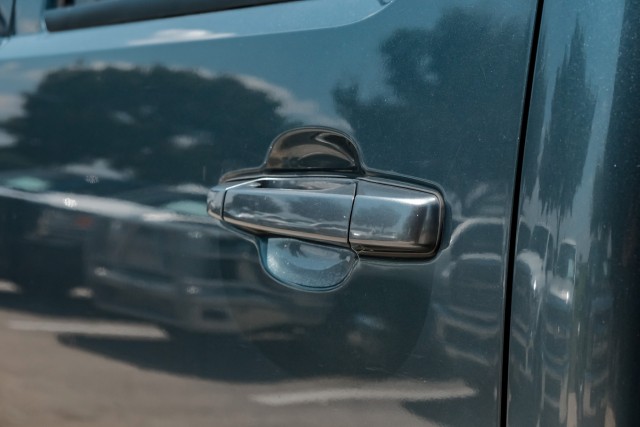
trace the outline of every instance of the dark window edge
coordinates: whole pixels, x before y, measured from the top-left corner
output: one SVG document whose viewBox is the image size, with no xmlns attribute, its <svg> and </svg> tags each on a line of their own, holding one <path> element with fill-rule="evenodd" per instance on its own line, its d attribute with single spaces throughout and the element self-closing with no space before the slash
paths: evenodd
<svg viewBox="0 0 640 427">
<path fill-rule="evenodd" d="M 255 6 L 292 1 L 293 0 L 147 0 L 112 0 L 112 1 L 46 10 L 44 18 L 47 30 L 51 32 L 56 32 L 149 20 L 202 13 Z"/>
</svg>

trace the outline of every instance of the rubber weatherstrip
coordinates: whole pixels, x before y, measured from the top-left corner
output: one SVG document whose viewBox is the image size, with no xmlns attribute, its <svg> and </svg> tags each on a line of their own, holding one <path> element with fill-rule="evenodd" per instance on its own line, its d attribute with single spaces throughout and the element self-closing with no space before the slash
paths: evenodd
<svg viewBox="0 0 640 427">
<path fill-rule="evenodd" d="M 537 0 L 536 14 L 534 23 L 527 75 L 526 86 L 518 148 L 510 229 L 509 236 L 509 247 L 505 294 L 504 324 L 501 388 L 499 405 L 500 421 L 500 427 L 507 427 L 508 401 L 508 378 L 511 319 L 512 288 L 515 269 L 516 247 L 521 182 L 524 162 L 524 151 L 528 121 L 538 47 L 544 0 Z"/>
</svg>

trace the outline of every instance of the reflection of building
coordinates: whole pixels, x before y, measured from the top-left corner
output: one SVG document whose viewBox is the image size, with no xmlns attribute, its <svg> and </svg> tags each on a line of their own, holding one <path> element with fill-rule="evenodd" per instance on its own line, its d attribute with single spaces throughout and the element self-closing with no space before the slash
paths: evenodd
<svg viewBox="0 0 640 427">
<path fill-rule="evenodd" d="M 504 231 L 504 222 L 501 218 L 469 219 L 458 225 L 453 233 L 449 250 L 451 259 L 446 270 L 440 274 L 448 284 L 447 295 L 434 295 L 434 306 L 436 321 L 436 339 L 450 357 L 482 366 L 495 366 L 498 362 L 499 353 L 494 350 L 499 347 L 502 313 L 494 308 L 501 305 L 503 272 L 502 251 Z"/>
</svg>

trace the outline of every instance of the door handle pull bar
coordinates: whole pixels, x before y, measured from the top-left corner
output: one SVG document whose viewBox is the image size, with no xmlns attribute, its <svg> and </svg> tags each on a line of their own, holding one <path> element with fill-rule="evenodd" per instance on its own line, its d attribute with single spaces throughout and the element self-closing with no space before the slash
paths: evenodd
<svg viewBox="0 0 640 427">
<path fill-rule="evenodd" d="M 319 177 L 266 177 L 240 182 L 227 182 L 211 189 L 208 196 L 208 211 L 211 216 L 223 222 L 253 234 L 291 237 L 352 248 L 362 256 L 428 258 L 435 254 L 440 238 L 443 206 L 442 197 L 433 190 L 407 186 L 363 178 L 354 179 Z"/>
</svg>

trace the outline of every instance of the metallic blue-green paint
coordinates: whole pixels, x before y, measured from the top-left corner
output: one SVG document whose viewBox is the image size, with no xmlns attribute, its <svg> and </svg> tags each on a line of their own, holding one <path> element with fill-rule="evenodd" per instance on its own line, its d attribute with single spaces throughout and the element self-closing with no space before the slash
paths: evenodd
<svg viewBox="0 0 640 427">
<path fill-rule="evenodd" d="M 0 114 L 1 124 L 0 167 L 8 194 L 3 201 L 8 244 L 2 257 L 9 276 L 25 286 L 59 275 L 61 287 L 71 280 L 61 273 L 78 273 L 81 267 L 33 261 L 50 257 L 52 242 L 65 241 L 70 253 L 81 248 L 91 279 L 105 288 L 114 267 L 150 282 L 163 280 L 172 301 L 189 311 L 208 303 L 184 283 L 203 277 L 221 288 L 203 286 L 202 294 L 215 300 L 218 291 L 226 292 L 227 305 L 215 307 L 210 317 L 220 322 L 230 318 L 238 333 L 255 340 L 262 351 L 295 376 L 321 365 L 337 368 L 351 388 L 361 384 L 349 375 L 375 368 L 376 373 L 421 384 L 426 393 L 438 390 L 442 381 L 465 385 L 466 394 L 437 400 L 404 399 L 400 404 L 418 420 L 451 426 L 499 425 L 500 411 L 506 275 L 517 155 L 536 5 L 534 1 L 446 1 L 396 0 L 391 2 L 326 0 L 299 2 L 51 34 L 44 31 L 12 37 L 0 49 Z M 272 281 L 259 265 L 256 246 L 230 236 L 196 215 L 178 220 L 145 206 L 161 196 L 193 198 L 215 185 L 222 174 L 260 165 L 273 139 L 281 132 L 301 126 L 327 126 L 354 138 L 367 168 L 436 187 L 447 203 L 439 255 L 428 261 L 362 259 L 339 291 L 327 294 L 297 293 Z M 147 236 L 164 236 L 171 275 L 141 249 L 122 259 L 104 242 L 127 243 L 143 227 Z M 290 332 L 323 350 L 318 360 L 304 351 L 280 352 L 265 334 L 257 339 L 252 334 L 275 319 L 280 333 Z M 71 208 L 89 214 L 75 225 L 95 228 L 90 236 L 49 225 Z M 79 180 L 113 179 L 127 188 L 97 193 L 91 185 L 64 185 L 78 176 L 78 164 L 91 172 Z M 157 296 L 126 311 L 139 317 L 169 323 Z M 44 213 L 42 199 L 62 193 L 57 214 Z M 190 326 L 190 311 L 168 326 Z M 258 295 L 270 307 L 250 310 Z M 37 230 L 52 238 L 27 239 Z M 205 252 L 212 265 L 201 267 Z M 359 407 L 374 409 L 375 399 Z M 350 421 L 358 424 L 358 410 Z M 126 219 L 113 220 L 124 211 Z"/>
</svg>

